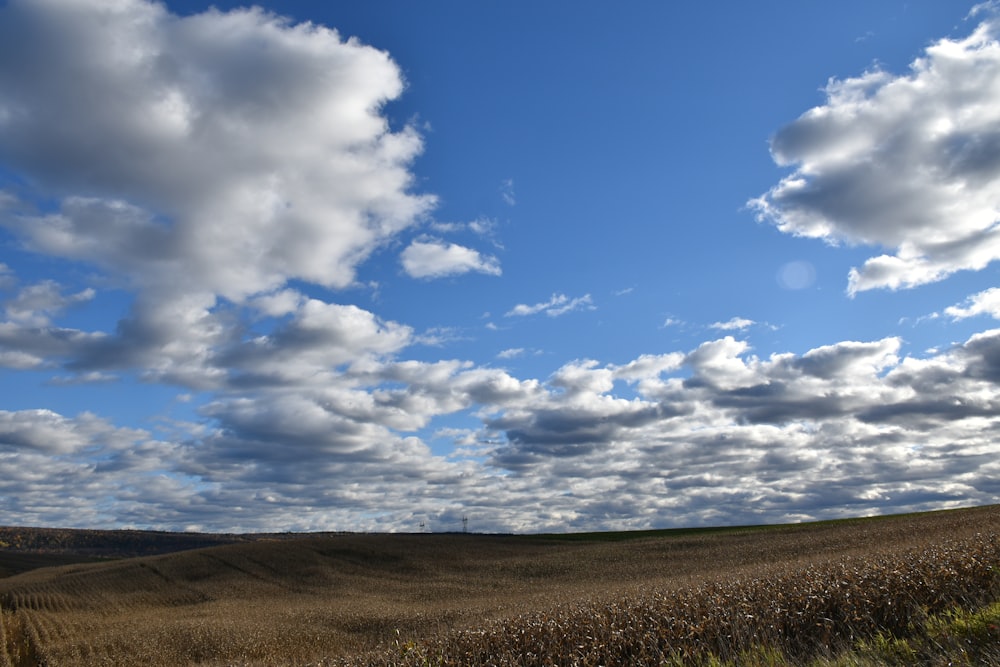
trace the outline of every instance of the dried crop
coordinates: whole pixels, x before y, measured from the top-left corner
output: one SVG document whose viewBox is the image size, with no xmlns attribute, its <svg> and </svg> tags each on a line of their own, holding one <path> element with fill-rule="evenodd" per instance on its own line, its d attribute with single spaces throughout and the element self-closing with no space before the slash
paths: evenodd
<svg viewBox="0 0 1000 667">
<path fill-rule="evenodd" d="M 524 665 L 784 665 L 826 659 L 831 667 L 852 664 L 946 664 L 920 659 L 938 649 L 984 664 L 1000 664 L 998 653 L 973 649 L 982 642 L 997 644 L 1000 591 L 1000 505 L 958 511 L 824 524 L 705 531 L 559 536 L 417 535 L 321 535 L 264 539 L 164 555 L 41 568 L 0 579 L 0 667 L 35 665 Z M 835 662 L 844 650 L 902 656 L 899 662 Z"/>
<path fill-rule="evenodd" d="M 767 664 L 801 664 L 819 656 L 830 656 L 847 651 L 862 641 L 878 637 L 904 638 L 928 631 L 922 620 L 948 610 L 979 606 L 1000 596 L 1000 543 L 993 533 L 954 542 L 901 552 L 854 556 L 801 567 L 765 569 L 751 577 L 718 579 L 698 586 L 606 601 L 566 605 L 420 641 L 401 641 L 385 653 L 340 663 L 346 665 L 562 665 L 566 666 L 696 664 L 747 664 L 748 656 L 767 655 Z"/>
</svg>

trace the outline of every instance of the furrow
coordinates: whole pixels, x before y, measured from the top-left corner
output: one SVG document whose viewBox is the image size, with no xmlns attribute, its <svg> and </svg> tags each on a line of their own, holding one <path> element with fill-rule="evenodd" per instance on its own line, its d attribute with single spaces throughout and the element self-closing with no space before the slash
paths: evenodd
<svg viewBox="0 0 1000 667">
<path fill-rule="evenodd" d="M 13 667 L 13 665 L 8 648 L 8 633 L 7 633 L 5 620 L 9 613 L 3 611 L 2 607 L 0 607 L 0 667 Z"/>
</svg>

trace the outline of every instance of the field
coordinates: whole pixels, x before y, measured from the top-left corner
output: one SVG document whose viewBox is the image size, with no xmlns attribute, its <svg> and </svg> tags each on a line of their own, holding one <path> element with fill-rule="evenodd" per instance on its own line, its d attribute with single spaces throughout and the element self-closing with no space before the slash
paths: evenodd
<svg viewBox="0 0 1000 667">
<path fill-rule="evenodd" d="M 536 536 L 465 535 L 461 534 L 209 536 L 63 531 L 55 541 L 29 529 L 0 529 L 0 567 L 16 573 L 0 579 L 0 667 L 27 665 L 308 665 L 416 665 L 807 664 L 826 665 L 1000 663 L 1000 505 L 915 515 L 771 527 Z"/>
</svg>

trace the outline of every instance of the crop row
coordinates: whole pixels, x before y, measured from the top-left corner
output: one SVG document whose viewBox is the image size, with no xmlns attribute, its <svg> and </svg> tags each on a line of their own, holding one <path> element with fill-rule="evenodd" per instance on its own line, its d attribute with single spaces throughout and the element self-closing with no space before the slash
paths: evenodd
<svg viewBox="0 0 1000 667">
<path fill-rule="evenodd" d="M 0 667 L 19 667 L 44 663 L 38 652 L 41 641 L 37 628 L 30 615 L 23 612 L 11 612 L 0 609 Z"/>
<path fill-rule="evenodd" d="M 627 598 L 562 605 L 547 612 L 536 612 L 493 622 L 477 629 L 454 631 L 422 640 L 401 640 L 385 652 L 341 661 L 341 665 L 556 665 L 578 667 L 617 664 L 697 664 L 710 660 L 735 661 L 764 647 L 795 663 L 844 650 L 862 640 L 878 636 L 906 637 L 919 632 L 925 616 L 960 606 L 974 608 L 1000 596 L 1000 548 L 996 534 L 979 534 L 967 539 L 903 551 L 855 555 L 820 563 L 759 569 L 686 588 L 653 592 Z"/>
</svg>

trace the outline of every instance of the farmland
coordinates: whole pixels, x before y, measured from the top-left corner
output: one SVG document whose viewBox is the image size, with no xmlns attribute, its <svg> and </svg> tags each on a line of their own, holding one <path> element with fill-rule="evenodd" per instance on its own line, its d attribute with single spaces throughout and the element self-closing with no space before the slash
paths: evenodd
<svg viewBox="0 0 1000 667">
<path fill-rule="evenodd" d="M 25 665 L 324 664 L 702 664 L 819 664 L 936 664 L 935 651 L 978 664 L 1000 664 L 1000 609 L 990 606 L 1000 598 L 1000 506 L 923 514 L 796 525 L 699 530 L 533 536 L 438 534 L 404 535 L 343 534 L 248 536 L 97 535 L 85 532 L 62 532 L 55 543 L 21 529 L 22 549 L 0 549 L 0 563 L 15 562 L 17 574 L 0 579 L 0 667 Z M 876 650 L 879 662 L 834 662 L 842 655 L 864 655 Z M 94 551 L 116 539 L 126 546 L 98 552 Z"/>
</svg>

